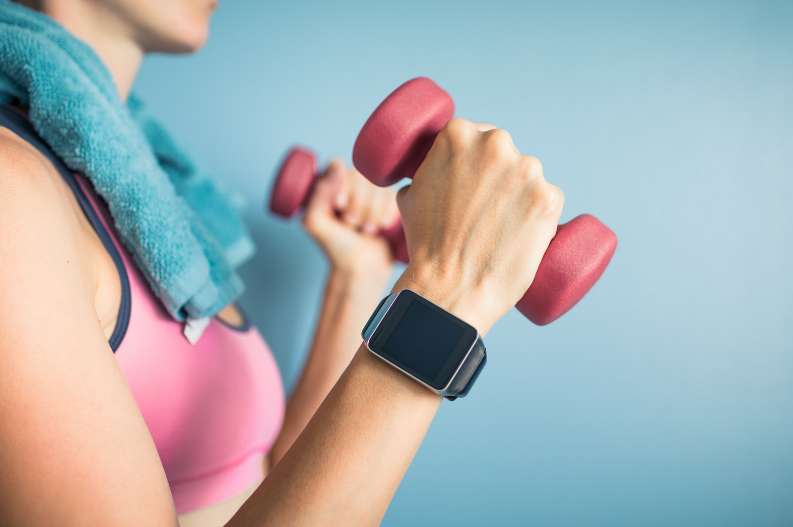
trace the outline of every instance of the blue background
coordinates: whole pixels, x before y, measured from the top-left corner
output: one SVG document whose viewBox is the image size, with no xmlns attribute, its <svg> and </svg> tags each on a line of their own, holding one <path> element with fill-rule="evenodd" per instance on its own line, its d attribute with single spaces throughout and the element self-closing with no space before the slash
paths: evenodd
<svg viewBox="0 0 793 527">
<path fill-rule="evenodd" d="M 602 279 L 581 303 L 555 324 L 538 329 L 513 310 L 488 334 L 489 363 L 470 399 L 444 404 L 384 519 L 384 525 L 625 525 L 793 525 L 793 211 L 793 2 L 550 3 L 406 0 L 396 2 L 223 2 L 213 22 L 213 36 L 205 50 L 189 58 L 153 57 L 145 65 L 136 88 L 218 177 L 251 197 L 247 217 L 260 251 L 243 270 L 249 289 L 242 303 L 272 346 L 289 387 L 294 385 L 315 324 L 326 264 L 298 224 L 273 219 L 261 209 L 276 166 L 287 147 L 297 142 L 313 147 L 324 160 L 335 154 L 348 159 L 359 127 L 384 96 L 410 77 L 429 75 L 455 97 L 458 116 L 507 128 L 520 149 L 542 160 L 547 178 L 566 191 L 564 222 L 583 212 L 594 213 L 619 235 L 619 249 Z"/>
</svg>

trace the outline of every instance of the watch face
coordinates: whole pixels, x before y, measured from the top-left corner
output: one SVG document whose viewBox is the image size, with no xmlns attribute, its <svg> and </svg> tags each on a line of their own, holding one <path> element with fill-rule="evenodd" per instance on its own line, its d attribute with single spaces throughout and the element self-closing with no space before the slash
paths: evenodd
<svg viewBox="0 0 793 527">
<path fill-rule="evenodd" d="M 445 389 L 476 340 L 478 334 L 474 328 L 442 309 L 409 290 L 403 290 L 399 295 L 378 327 L 369 344 L 370 350 L 379 355 L 437 391 Z"/>
</svg>

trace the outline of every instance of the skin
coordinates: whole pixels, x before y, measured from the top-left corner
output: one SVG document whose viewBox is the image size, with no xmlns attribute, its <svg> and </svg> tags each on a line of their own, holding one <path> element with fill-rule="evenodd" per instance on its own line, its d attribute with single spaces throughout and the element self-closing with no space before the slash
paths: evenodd
<svg viewBox="0 0 793 527">
<path fill-rule="evenodd" d="M 118 309 L 117 274 L 71 193 L 49 162 L 10 131 L 0 129 L 0 292 L 0 489 L 0 516 L 10 525 L 177 525 L 177 520 L 163 468 L 145 424 L 107 342 Z M 312 199 L 303 223 L 332 262 L 322 314 L 303 379 L 288 405 L 283 430 L 269 454 L 275 467 L 226 525 L 378 525 L 442 399 L 360 348 L 359 331 L 379 299 L 391 260 L 384 242 L 368 234 L 393 220 L 395 212 L 385 196 L 353 172 L 333 162 Z M 559 189 L 545 181 L 538 160 L 520 154 L 505 131 L 455 118 L 444 128 L 410 186 L 399 193 L 398 199 L 412 261 L 393 289 L 411 288 L 475 326 L 483 335 L 525 292 L 555 231 L 564 199 Z M 58 0 L 37 5 L 93 47 L 111 70 L 123 98 L 127 95 L 143 54 L 154 51 L 193 51 L 206 39 L 211 2 L 192 0 Z"/>
</svg>

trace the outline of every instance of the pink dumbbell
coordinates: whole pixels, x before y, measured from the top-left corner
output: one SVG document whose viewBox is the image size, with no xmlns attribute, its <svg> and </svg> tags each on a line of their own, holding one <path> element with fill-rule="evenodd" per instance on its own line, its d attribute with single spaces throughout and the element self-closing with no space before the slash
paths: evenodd
<svg viewBox="0 0 793 527">
<path fill-rule="evenodd" d="M 270 210 L 274 213 L 285 218 L 291 218 L 299 209 L 304 207 L 310 198 L 315 183 L 319 177 L 316 168 L 316 156 L 310 151 L 300 147 L 294 147 L 288 153 L 284 159 L 277 173 L 270 200 Z M 397 220 L 395 224 L 387 229 L 383 230 L 378 234 L 388 241 L 394 255 L 394 258 L 405 263 L 409 262 L 406 240 L 401 220 Z"/>
<path fill-rule="evenodd" d="M 454 115 L 454 103 L 451 96 L 430 79 L 421 77 L 410 80 L 398 88 L 381 103 L 363 126 L 354 144 L 353 161 L 357 169 L 376 185 L 389 186 L 404 178 L 412 178 L 432 146 L 435 138 Z M 558 227 L 556 235 L 547 249 L 531 286 L 515 307 L 536 325 L 545 325 L 557 319 L 579 302 L 601 276 L 614 254 L 617 244 L 617 236 L 594 216 L 583 214 Z"/>
</svg>

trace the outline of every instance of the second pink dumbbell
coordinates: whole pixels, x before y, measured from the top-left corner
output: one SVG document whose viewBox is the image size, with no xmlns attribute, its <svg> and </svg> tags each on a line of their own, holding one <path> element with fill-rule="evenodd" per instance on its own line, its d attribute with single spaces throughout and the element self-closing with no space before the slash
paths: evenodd
<svg viewBox="0 0 793 527">
<path fill-rule="evenodd" d="M 285 218 L 291 218 L 300 209 L 305 207 L 320 176 L 317 171 L 316 156 L 310 151 L 301 147 L 294 147 L 286 155 L 277 173 L 270 198 L 270 210 L 274 213 Z M 409 262 L 406 239 L 401 220 L 397 220 L 395 224 L 379 233 L 390 245 L 395 259 L 405 263 Z"/>
</svg>

